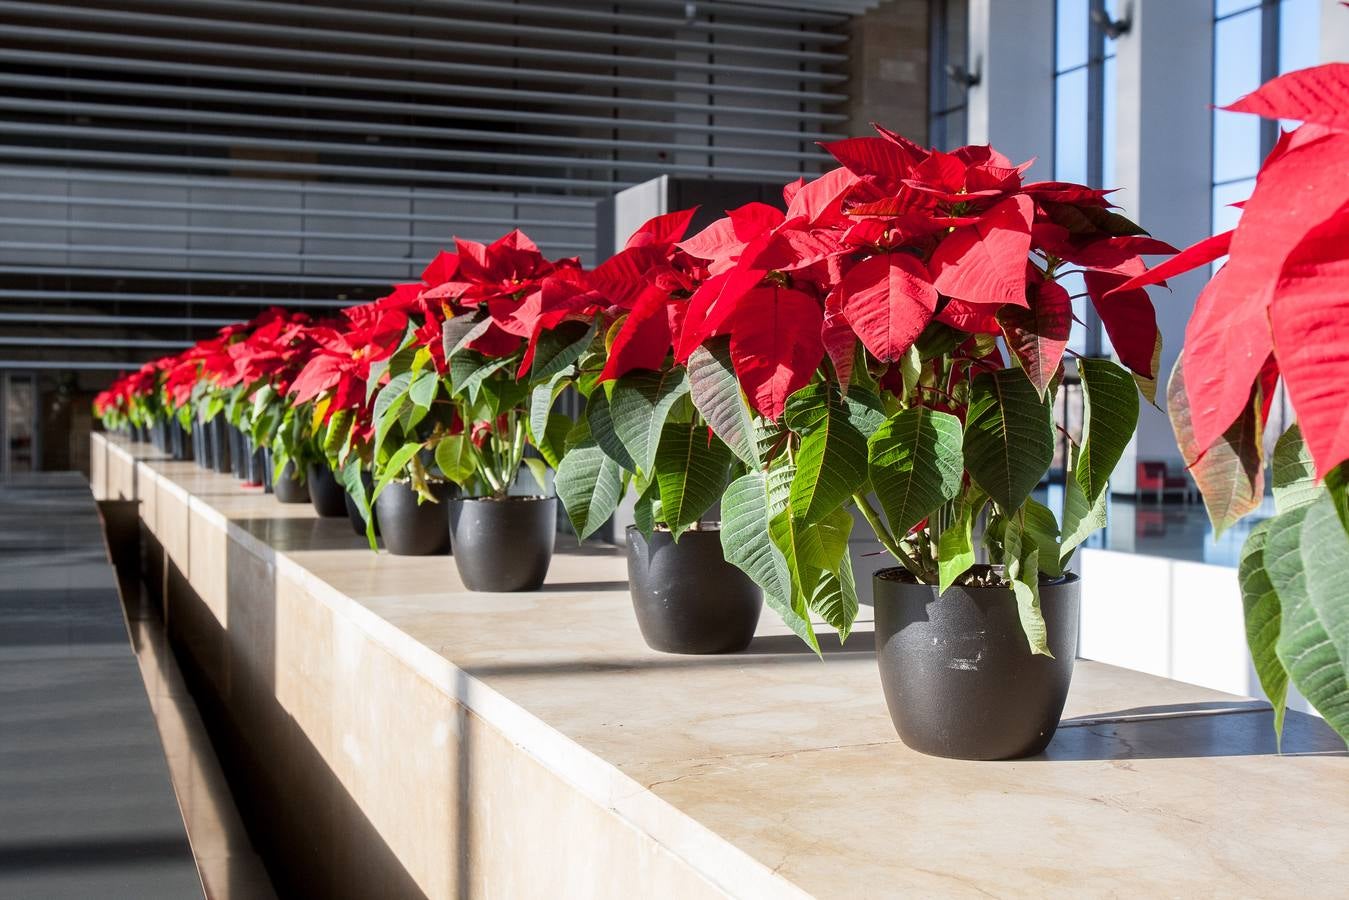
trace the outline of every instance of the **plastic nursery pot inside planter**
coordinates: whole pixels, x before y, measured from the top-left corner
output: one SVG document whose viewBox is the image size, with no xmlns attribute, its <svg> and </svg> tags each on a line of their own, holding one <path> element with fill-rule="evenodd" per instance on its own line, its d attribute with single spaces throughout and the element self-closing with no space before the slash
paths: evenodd
<svg viewBox="0 0 1349 900">
<path fill-rule="evenodd" d="M 223 415 L 218 415 L 207 423 L 208 434 L 211 444 L 211 457 L 215 471 L 222 474 L 228 474 L 232 473 L 230 435 L 231 428 Z"/>
<path fill-rule="evenodd" d="M 636 526 L 629 526 L 626 533 L 629 582 L 634 610 L 642 636 L 649 647 L 663 652 L 689 654 L 711 654 L 737 652 L 746 648 L 752 640 L 763 605 L 763 591 L 737 567 L 725 561 L 718 526 L 703 526 L 698 530 L 685 531 L 676 542 L 668 530 L 655 530 L 648 539 Z"/>
<path fill-rule="evenodd" d="M 450 502 L 450 531 L 454 557 L 462 581 L 469 590 L 488 592 L 526 591 L 538 589 L 544 583 L 554 547 L 557 523 L 557 501 L 555 497 L 527 496 L 512 496 L 504 498 L 456 498 Z"/>
<path fill-rule="evenodd" d="M 294 461 L 286 463 L 278 477 L 274 480 L 273 491 L 278 501 L 284 503 L 308 503 L 310 499 L 309 485 L 300 479 Z"/>
<path fill-rule="evenodd" d="M 1073 573 L 1053 581 L 1042 581 L 1038 589 L 1052 657 L 1032 654 L 1019 620 L 1016 601 L 1010 587 L 952 587 L 939 597 L 937 586 L 915 583 L 904 569 L 885 569 L 874 576 L 875 639 L 880 675 L 890 715 L 902 741 L 911 748 L 934 756 L 981 760 L 1014 759 L 1038 754 L 1048 746 L 1058 725 L 1071 680 L 1078 637 L 1080 581 Z"/>
<path fill-rule="evenodd" d="M 387 485 L 375 502 L 375 516 L 385 547 L 391 554 L 409 556 L 444 555 L 450 553 L 450 506 L 455 494 L 455 485 L 448 482 L 432 482 L 428 485 L 438 502 L 419 501 L 418 495 L 409 482 L 392 481 Z"/>
<path fill-rule="evenodd" d="M 310 499 L 315 510 L 319 516 L 327 518 L 338 518 L 347 516 L 345 490 L 329 467 L 321 462 L 307 464 L 306 475 Z"/>
<path fill-rule="evenodd" d="M 366 522 L 355 500 L 349 492 L 343 492 L 347 515 L 355 533 L 362 536 L 366 535 Z M 365 491 L 367 498 L 372 494 L 374 485 L 373 476 L 368 472 L 362 470 L 361 477 L 365 487 Z M 380 534 L 378 516 L 372 508 L 370 513 L 374 519 L 374 529 L 376 536 Z"/>
</svg>

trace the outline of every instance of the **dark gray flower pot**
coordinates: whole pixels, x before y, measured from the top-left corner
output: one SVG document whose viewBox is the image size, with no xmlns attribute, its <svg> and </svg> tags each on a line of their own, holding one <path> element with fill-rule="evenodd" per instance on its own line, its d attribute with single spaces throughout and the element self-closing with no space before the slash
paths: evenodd
<svg viewBox="0 0 1349 900">
<path fill-rule="evenodd" d="M 449 529 L 450 509 L 455 493 L 455 485 L 447 482 L 433 483 L 430 489 L 439 502 L 418 502 L 417 492 L 407 482 L 390 482 L 381 493 L 375 504 L 376 517 L 385 548 L 392 554 L 410 556 L 443 555 L 450 553 L 451 546 Z"/>
<path fill-rule="evenodd" d="M 450 531 L 454 557 L 462 581 L 469 590 L 488 592 L 528 591 L 538 589 L 544 582 L 554 547 L 557 524 L 557 501 L 555 497 L 510 497 L 503 499 L 479 498 L 457 498 L 450 503 Z M 386 535 L 389 523 L 383 522 Z"/>
<path fill-rule="evenodd" d="M 1041 605 L 1053 658 L 1032 654 L 1019 621 L 1015 599 L 1010 588 L 951 588 L 938 598 L 936 587 L 893 578 L 902 569 L 885 569 L 874 577 L 875 640 L 881 680 L 891 718 L 905 745 L 933 756 L 981 760 L 1013 759 L 1038 754 L 1048 746 L 1058 725 L 1070 684 L 1078 638 L 1080 579 L 1074 574 L 1040 586 Z"/>
<path fill-rule="evenodd" d="M 663 652 L 687 654 L 712 654 L 736 652 L 745 649 L 753 638 L 763 604 L 762 590 L 736 566 L 725 561 L 718 529 L 684 532 L 676 543 L 669 531 L 655 531 L 648 539 L 634 525 L 627 528 L 628 570 L 634 610 L 643 638 L 650 647 Z"/>
<path fill-rule="evenodd" d="M 347 513 L 345 498 L 345 490 L 326 463 L 319 462 L 307 464 L 306 473 L 310 499 L 319 517 L 332 518 L 346 517 Z"/>
<path fill-rule="evenodd" d="M 218 415 L 207 423 L 208 433 L 211 444 L 211 457 L 214 469 L 217 473 L 228 474 L 232 472 L 230 433 L 231 429 L 223 415 Z"/>
<path fill-rule="evenodd" d="M 273 491 L 278 501 L 284 503 L 310 503 L 310 496 L 308 484 L 300 480 L 294 462 L 286 462 L 279 477 L 274 480 Z"/>
</svg>

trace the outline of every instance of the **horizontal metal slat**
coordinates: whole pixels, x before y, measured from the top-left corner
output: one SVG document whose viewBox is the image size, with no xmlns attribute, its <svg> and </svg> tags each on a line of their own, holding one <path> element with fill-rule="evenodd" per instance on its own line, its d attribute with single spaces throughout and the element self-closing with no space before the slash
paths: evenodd
<svg viewBox="0 0 1349 900">
<path fill-rule="evenodd" d="M 236 323 L 235 319 L 178 318 L 163 316 L 105 315 L 40 313 L 16 313 L 0 312 L 0 323 L 10 323 L 27 325 L 66 324 L 95 327 L 111 326 L 120 328 L 132 326 L 215 329 Z"/>
<path fill-rule="evenodd" d="M 329 240 L 353 242 L 394 243 L 432 247 L 450 245 L 455 234 L 438 237 L 407 235 L 378 235 L 332 232 L 320 232 L 268 229 L 257 229 L 127 222 L 92 222 L 56 219 L 0 217 L 0 226 L 10 226 L 162 234 L 203 235 L 282 238 L 305 241 L 310 240 Z M 594 242 L 567 242 L 545 241 L 549 250 L 594 251 Z M 493 241 L 499 235 L 481 236 L 457 235 L 466 239 Z M 0 247 L 13 246 L 0 237 Z M 314 255 L 304 254 L 303 259 L 317 259 Z M 178 250 L 167 250 L 165 255 L 171 255 Z M 345 257 L 354 261 L 361 257 Z M 554 223 L 559 227 L 565 223 Z"/>
<path fill-rule="evenodd" d="M 254 191 L 274 194 L 281 189 L 314 196 L 437 201 L 463 201 L 483 205 L 563 207 L 594 212 L 595 200 L 591 198 L 545 194 L 518 194 L 486 191 L 460 192 L 405 186 L 398 190 L 358 184 L 340 185 L 312 182 L 296 182 L 280 185 L 274 180 L 248 180 L 234 177 L 218 182 L 203 182 L 200 178 L 116 172 L 105 172 L 36 166 L 26 167 L 0 166 L 0 175 L 23 178 L 52 178 L 84 183 L 157 186 L 187 189 L 228 187 L 230 191 Z M 315 210 L 316 215 L 325 211 Z"/>
<path fill-rule="evenodd" d="M 69 279 L 86 277 L 186 281 L 215 281 L 284 284 L 304 284 L 389 287 L 393 279 L 335 275 L 295 275 L 184 270 L 162 270 L 108 267 L 29 265 L 0 265 L 0 274 L 14 275 L 41 276 Z M 187 298 L 180 297 L 174 302 L 188 302 Z M 247 298 L 239 298 L 238 302 L 247 302 Z M 296 302 L 284 299 L 282 303 Z"/>
<path fill-rule="evenodd" d="M 307 132 L 311 131 L 378 136 L 489 141 L 505 145 L 517 144 L 580 148 L 606 152 L 633 150 L 662 152 L 679 151 L 737 156 L 758 156 L 823 163 L 832 159 L 819 151 L 804 151 L 787 148 L 735 147 L 714 144 L 682 147 L 668 142 L 654 142 L 454 128 L 387 123 L 234 113 L 207 110 L 0 96 L 0 108 L 39 113 L 58 113 L 69 116 L 99 116 L 179 123 L 188 122 Z M 566 163 L 589 158 L 560 155 L 555 158 Z M 605 168 L 614 168 L 615 161 L 601 160 Z M 668 170 L 672 164 L 655 163 Z M 502 155 L 493 153 L 494 160 Z"/>
<path fill-rule="evenodd" d="M 244 148 L 329 153 L 335 156 L 367 156 L 376 158 L 402 160 L 449 161 L 542 167 L 644 172 L 654 175 L 679 173 L 736 178 L 789 181 L 803 173 L 796 171 L 756 169 L 737 166 L 679 164 L 630 160 L 609 160 L 584 157 L 556 156 L 402 146 L 389 146 L 344 142 L 252 137 L 233 134 L 157 131 L 94 126 L 0 122 L 0 134 L 51 136 L 80 140 L 161 143 L 192 147 Z M 5 98 L 0 105 L 13 102 Z"/>
<path fill-rule="evenodd" d="M 304 62 L 345 67 L 361 66 L 378 71 L 392 69 L 433 73 L 441 76 L 498 78 L 512 81 L 529 80 L 555 84 L 645 88 L 825 102 L 846 101 L 846 95 L 820 91 L 800 91 L 721 82 L 704 86 L 667 79 L 492 65 L 265 46 L 248 43 L 229 43 L 188 38 L 155 38 L 125 33 L 112 35 L 51 28 L 59 40 L 89 45 L 156 48 L 181 53 L 206 53 L 278 61 L 293 67 Z M 64 6 L 10 2 L 10 8 L 50 14 L 64 22 L 93 21 L 125 27 L 152 22 L 181 31 L 200 21 L 212 33 L 231 33 L 244 37 L 291 37 L 300 46 L 313 39 L 311 30 L 278 26 L 256 26 L 251 23 L 225 22 Z M 732 75 L 776 79 L 807 74 L 691 62 L 687 69 L 676 65 L 671 71 L 705 71 L 710 75 Z M 362 43 L 396 48 L 415 39 L 368 35 L 358 35 Z M 595 62 L 611 69 L 619 67 L 625 58 L 611 56 Z M 559 54 L 556 58 L 580 63 L 587 54 Z M 432 40 L 424 48 L 429 52 L 443 52 L 444 46 Z M 532 55 L 524 48 L 513 48 L 518 58 Z M 16 35 L 30 29 L 11 28 L 7 33 Z"/>
<path fill-rule="evenodd" d="M 14 289 L 0 289 L 0 300 L 35 300 L 41 303 L 52 302 L 108 302 L 163 303 L 181 305 L 232 305 L 289 306 L 323 308 L 338 308 L 353 304 L 351 300 L 217 295 L 138 293 L 113 290 L 105 291 L 49 291 Z M 376 279 L 328 279 L 322 283 L 336 283 L 348 281 L 366 283 L 387 287 L 391 283 Z M 286 279 L 269 279 L 249 276 L 248 280 L 284 281 Z M 81 275 L 81 270 L 62 270 L 74 276 Z M 138 277 L 144 274 L 141 270 L 131 270 Z M 238 274 L 228 276 L 232 280 L 241 280 Z M 197 273 L 184 273 L 189 276 Z"/>
<path fill-rule="evenodd" d="M 533 112 L 511 109 L 458 106 L 444 106 L 388 100 L 320 96 L 312 93 L 291 94 L 115 80 L 0 73 L 0 84 L 71 93 L 109 94 L 166 99 L 180 99 L 190 102 L 216 101 L 247 105 L 372 112 L 385 115 L 402 114 L 410 116 L 435 117 L 507 122 L 512 124 L 531 123 L 584 128 L 646 130 L 664 133 L 704 134 L 714 136 L 739 136 L 760 139 L 780 138 L 790 141 L 830 140 L 840 136 L 836 133 L 729 126 L 703 122 L 681 122 L 609 117 Z M 81 57 L 73 63 L 69 54 L 60 54 L 58 60 L 49 59 L 47 54 L 35 53 L 32 58 L 38 62 L 63 62 L 70 65 L 97 64 L 96 57 Z M 481 134 L 505 140 L 514 137 L 516 133 L 485 131 Z M 718 152 L 735 153 L 737 148 L 718 145 Z M 200 78 L 200 67 L 191 67 Z M 773 153 L 755 149 L 755 153 Z"/>
<path fill-rule="evenodd" d="M 348 219 L 413 223 L 438 223 L 450 225 L 494 225 L 506 228 L 563 227 L 574 230 L 594 229 L 594 222 L 576 218 L 546 219 L 500 217 L 436 216 L 424 214 L 342 210 L 326 210 L 307 207 L 274 207 L 249 205 L 159 201 L 123 198 L 87 197 L 75 195 L 44 195 L 0 192 L 0 203 L 5 201 L 39 205 L 53 205 L 88 208 L 146 209 L 189 212 L 223 212 L 242 215 L 281 216 L 327 219 Z M 304 232 L 309 236 L 316 236 L 315 232 Z"/>
<path fill-rule="evenodd" d="M 626 188 L 634 182 L 608 182 L 593 180 L 480 174 L 419 169 L 392 169 L 380 167 L 220 157 L 199 157 L 187 155 L 74 150 L 57 147 L 25 147 L 0 144 L 0 156 L 15 159 L 30 159 L 49 164 L 56 160 L 74 160 L 99 165 L 124 164 L 128 165 L 201 170 L 258 171 L 266 172 L 344 176 L 366 181 L 387 180 L 403 185 L 419 182 L 478 184 L 501 186 L 563 188 L 608 193 Z"/>
<path fill-rule="evenodd" d="M 54 338 L 35 336 L 0 336 L 0 346 L 63 347 L 87 347 L 113 349 L 147 348 L 158 349 L 184 349 L 192 345 L 192 341 L 176 340 L 60 337 Z"/>
<path fill-rule="evenodd" d="M 744 118 L 774 118 L 808 122 L 837 123 L 847 121 L 846 115 L 807 109 L 778 109 L 631 97 L 593 95 L 456 83 L 439 83 L 345 75 L 332 75 L 284 69 L 263 69 L 244 66 L 221 66 L 202 63 L 180 63 L 105 54 L 74 54 L 50 51 L 33 51 L 14 48 L 3 51 L 7 58 L 46 61 L 54 65 L 86 65 L 95 69 L 179 74 L 188 77 L 211 77 L 268 84 L 294 84 L 328 89 L 432 95 L 523 103 L 555 104 L 566 108 L 591 107 L 618 110 L 638 110 L 648 115 L 658 111 L 722 116 L 737 120 Z M 0 34 L 43 39 L 56 39 L 51 29 L 12 26 Z M 116 48 L 116 39 L 98 40 L 100 46 Z"/>
<path fill-rule="evenodd" d="M 121 372 L 133 371 L 149 360 L 145 359 L 137 362 L 97 361 L 16 360 L 0 359 L 0 370 L 75 370 Z"/>
<path fill-rule="evenodd" d="M 804 28 L 808 24 L 819 24 L 822 20 L 808 14 L 798 15 L 801 25 L 798 29 L 775 27 L 783 19 L 779 14 L 770 18 L 774 25 L 754 24 L 729 20 L 726 10 L 708 3 L 697 3 L 693 8 L 695 15 L 690 18 L 688 1 L 676 7 L 677 16 L 652 16 L 626 12 L 627 8 L 639 5 L 629 2 L 623 3 L 624 11 L 617 11 L 613 4 L 600 8 L 556 4 L 548 5 L 512 2 L 509 8 L 519 16 L 543 15 L 550 19 L 599 22 L 608 25 L 625 25 L 658 29 L 680 28 L 746 35 L 765 39 L 774 37 L 793 39 L 812 44 L 833 45 L 847 41 L 847 35 Z M 420 4 L 434 8 L 474 12 L 498 11 L 501 7 L 500 0 L 420 0 Z M 836 16 L 823 19 L 826 26 L 839 24 L 840 18 Z M 759 20 L 764 20 L 760 10 L 750 10 Z M 717 15 L 714 22 L 708 14 Z"/>
<path fill-rule="evenodd" d="M 259 15 L 272 14 L 320 18 L 325 22 L 339 22 L 409 28 L 419 34 L 438 29 L 453 33 L 501 36 L 515 42 L 525 38 L 540 38 L 556 44 L 569 41 L 665 50 L 690 50 L 705 53 L 711 50 L 721 54 L 775 57 L 804 62 L 828 64 L 846 61 L 845 54 L 803 49 L 798 37 L 795 46 L 767 42 L 756 44 L 698 41 L 671 37 L 670 32 L 687 30 L 683 22 L 667 19 L 666 34 L 652 35 L 621 33 L 613 30 L 613 22 L 596 21 L 598 27 L 591 30 L 534 25 L 521 22 L 521 5 L 501 2 L 480 4 L 478 10 L 511 16 L 513 20 L 497 22 L 481 19 L 394 13 L 329 6 L 319 8 L 274 0 L 193 0 L 193 10 L 216 10 L 242 14 L 255 22 Z M 175 10 L 181 9 L 181 0 L 153 0 Z M 467 45 L 457 41 L 445 41 L 447 51 L 461 45 L 477 48 L 478 44 Z M 725 32 L 712 32 L 718 38 Z"/>
</svg>

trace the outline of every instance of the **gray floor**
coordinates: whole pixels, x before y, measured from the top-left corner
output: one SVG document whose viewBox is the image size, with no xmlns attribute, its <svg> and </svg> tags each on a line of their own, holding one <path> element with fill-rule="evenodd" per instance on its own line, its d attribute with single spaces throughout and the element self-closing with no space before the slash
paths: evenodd
<svg viewBox="0 0 1349 900">
<path fill-rule="evenodd" d="M 106 558 L 97 511 L 86 481 L 76 473 L 51 473 L 0 482 L 0 897 L 178 898 L 203 896 L 201 885 L 139 668 L 128 639 L 113 570 Z"/>
</svg>

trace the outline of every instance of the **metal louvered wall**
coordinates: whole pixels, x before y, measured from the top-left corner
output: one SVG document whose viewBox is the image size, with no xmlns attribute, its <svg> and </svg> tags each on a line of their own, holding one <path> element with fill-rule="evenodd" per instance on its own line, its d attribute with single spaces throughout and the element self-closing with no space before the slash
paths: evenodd
<svg viewBox="0 0 1349 900">
<path fill-rule="evenodd" d="M 0 367 L 81 372 L 84 389 L 270 303 L 329 308 L 378 296 L 391 281 L 409 278 L 454 235 L 487 240 L 518 223 L 549 253 L 594 260 L 594 202 L 613 191 L 664 173 L 713 179 L 780 181 L 820 171 L 823 154 L 813 145 L 843 123 L 847 17 L 877 4 L 860 0 L 627 0 L 609 3 L 488 0 L 70 0 L 59 2 L 0 1 Z"/>
</svg>

